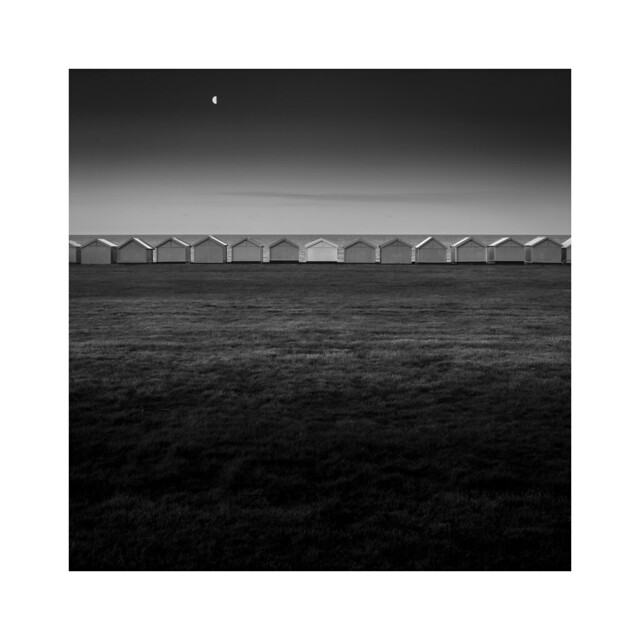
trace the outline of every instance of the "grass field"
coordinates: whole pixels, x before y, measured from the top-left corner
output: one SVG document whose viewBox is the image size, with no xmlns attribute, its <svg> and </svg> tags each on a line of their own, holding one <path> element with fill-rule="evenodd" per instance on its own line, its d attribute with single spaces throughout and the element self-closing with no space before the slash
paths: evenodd
<svg viewBox="0 0 640 640">
<path fill-rule="evenodd" d="M 370 569 L 493 570 L 570 569 L 570 266 L 201 265 L 156 265 L 70 266 L 70 568 L 79 569 Z"/>
</svg>

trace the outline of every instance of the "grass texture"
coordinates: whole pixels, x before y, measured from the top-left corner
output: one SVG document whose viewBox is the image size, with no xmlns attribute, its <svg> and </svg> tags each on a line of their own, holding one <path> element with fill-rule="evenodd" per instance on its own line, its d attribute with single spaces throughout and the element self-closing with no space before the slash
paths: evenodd
<svg viewBox="0 0 640 640">
<path fill-rule="evenodd" d="M 570 562 L 570 267 L 559 265 L 152 265 L 70 266 L 70 569 L 75 570 L 569 570 Z"/>
</svg>

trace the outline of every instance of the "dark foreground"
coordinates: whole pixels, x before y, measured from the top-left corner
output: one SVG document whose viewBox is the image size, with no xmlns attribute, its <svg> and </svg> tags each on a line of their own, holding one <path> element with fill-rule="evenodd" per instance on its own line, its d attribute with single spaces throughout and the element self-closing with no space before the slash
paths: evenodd
<svg viewBox="0 0 640 640">
<path fill-rule="evenodd" d="M 436 569 L 570 569 L 570 267 L 553 266 L 207 265 L 75 266 L 70 267 L 70 565 L 71 569 Z"/>
</svg>

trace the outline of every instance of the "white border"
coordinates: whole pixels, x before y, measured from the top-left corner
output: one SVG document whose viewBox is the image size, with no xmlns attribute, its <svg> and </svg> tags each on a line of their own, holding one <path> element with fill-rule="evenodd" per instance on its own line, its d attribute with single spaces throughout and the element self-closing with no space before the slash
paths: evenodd
<svg viewBox="0 0 640 640">
<path fill-rule="evenodd" d="M 509 638 L 632 637 L 637 631 L 638 510 L 637 487 L 638 428 L 631 403 L 637 395 L 637 261 L 623 242 L 637 232 L 638 137 L 637 25 L 628 3 L 613 1 L 603 6 L 546 0 L 534 3 L 492 2 L 423 3 L 337 2 L 242 2 L 236 6 L 187 1 L 177 4 L 126 1 L 106 5 L 75 2 L 12 4 L 5 12 L 3 99 L 4 215 L 10 255 L 4 261 L 6 411 L 2 433 L 3 527 L 4 637 L 125 638 L 219 637 L 224 638 L 423 638 Z M 573 68 L 573 235 L 577 240 L 573 270 L 574 570 L 570 573 L 308 573 L 199 573 L 187 574 L 67 573 L 67 262 L 62 251 L 67 233 L 68 192 L 67 69 L 72 68 L 154 68 L 292 67 L 487 68 Z M 24 260 L 24 244 L 34 237 L 51 244 L 47 267 Z"/>
</svg>

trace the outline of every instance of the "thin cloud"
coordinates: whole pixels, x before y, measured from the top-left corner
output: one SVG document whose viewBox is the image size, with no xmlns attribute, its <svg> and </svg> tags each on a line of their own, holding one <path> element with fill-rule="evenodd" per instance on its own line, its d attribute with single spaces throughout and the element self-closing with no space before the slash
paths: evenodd
<svg viewBox="0 0 640 640">
<path fill-rule="evenodd" d="M 223 192 L 219 195 L 238 197 L 303 201 L 310 202 L 352 202 L 375 203 L 379 202 L 390 203 L 437 203 L 441 204 L 467 202 L 482 200 L 494 200 L 504 197 L 510 197 L 514 193 L 503 191 L 495 191 L 480 190 L 461 192 L 452 191 L 432 192 L 404 193 L 308 193 L 262 191 L 249 191 Z"/>
</svg>

